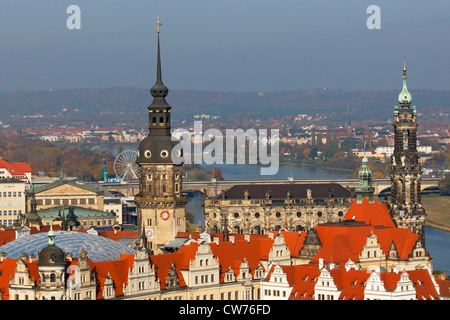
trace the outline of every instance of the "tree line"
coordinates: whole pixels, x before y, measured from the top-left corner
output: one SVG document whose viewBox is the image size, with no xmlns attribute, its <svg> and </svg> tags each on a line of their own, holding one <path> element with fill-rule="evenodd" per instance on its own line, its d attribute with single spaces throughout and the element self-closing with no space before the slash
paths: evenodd
<svg viewBox="0 0 450 320">
<path fill-rule="evenodd" d="M 66 147 L 58 146 L 50 142 L 38 140 L 21 135 L 5 136 L 0 134 L 0 156 L 9 162 L 25 162 L 31 166 L 33 175 L 41 171 L 53 178 L 62 175 L 76 177 L 80 180 L 84 181 L 103 180 L 103 157 L 105 157 L 106 163 L 106 168 L 110 177 L 114 172 L 113 164 L 115 157 L 108 151 L 82 149 L 78 149 L 74 147 Z"/>
</svg>

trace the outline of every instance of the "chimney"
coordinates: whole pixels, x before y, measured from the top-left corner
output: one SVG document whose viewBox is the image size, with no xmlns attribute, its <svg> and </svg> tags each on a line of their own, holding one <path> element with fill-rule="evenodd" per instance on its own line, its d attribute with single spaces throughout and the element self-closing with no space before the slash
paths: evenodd
<svg viewBox="0 0 450 320">
<path fill-rule="evenodd" d="M 217 245 L 219 245 L 219 237 L 213 237 L 213 242 Z"/>
<path fill-rule="evenodd" d="M 70 261 L 74 260 L 73 259 L 73 254 L 71 253 L 67 253 L 66 255 L 66 259 Z"/>
<path fill-rule="evenodd" d="M 319 270 L 323 268 L 324 264 L 323 261 L 324 263 L 324 259 L 323 258 L 319 258 L 319 267 L 318 265 L 319 269 Z"/>
<path fill-rule="evenodd" d="M 6 259 L 6 255 L 8 255 L 4 252 L 2 253 L 0 253 L 0 262 L 2 262 Z"/>
<path fill-rule="evenodd" d="M 244 237 L 245 241 L 246 239 L 249 244 L 250 242 L 250 234 L 245 234 Z"/>
<path fill-rule="evenodd" d="M 21 253 L 20 256 L 21 261 L 22 260 L 26 260 L 27 258 L 27 254 L 25 253 Z"/>
<path fill-rule="evenodd" d="M 34 262 L 34 261 L 36 257 L 36 255 L 34 254 L 30 254 L 29 257 L 29 261 L 30 263 Z"/>
<path fill-rule="evenodd" d="M 235 241 L 235 236 L 231 236 L 230 234 L 229 239 L 234 245 Z"/>
</svg>

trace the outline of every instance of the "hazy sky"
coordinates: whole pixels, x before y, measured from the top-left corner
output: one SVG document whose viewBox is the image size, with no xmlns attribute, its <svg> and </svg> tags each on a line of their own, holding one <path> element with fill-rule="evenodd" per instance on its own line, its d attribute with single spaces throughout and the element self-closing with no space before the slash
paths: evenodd
<svg viewBox="0 0 450 320">
<path fill-rule="evenodd" d="M 106 87 L 121 86 L 151 87 L 155 80 L 156 48 L 156 17 L 160 15 L 163 79 L 169 89 L 185 89 L 227 91 L 273 91 L 309 88 L 360 89 L 400 89 L 403 61 L 408 65 L 408 88 L 450 89 L 450 0 L 370 0 L 327 1 L 315 0 L 159 0 L 0 0 L 0 91 Z M 68 5 L 78 5 L 81 10 L 81 30 L 69 30 L 65 24 L 69 16 L 66 12 Z M 366 22 L 372 13 L 365 12 L 370 5 L 379 5 L 381 29 L 368 30 Z"/>
</svg>

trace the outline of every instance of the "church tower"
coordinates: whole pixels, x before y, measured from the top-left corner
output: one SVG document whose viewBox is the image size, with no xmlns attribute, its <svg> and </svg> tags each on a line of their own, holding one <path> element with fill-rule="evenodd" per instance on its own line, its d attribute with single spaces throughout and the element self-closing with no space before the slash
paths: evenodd
<svg viewBox="0 0 450 320">
<path fill-rule="evenodd" d="M 185 231 L 185 208 L 188 198 L 182 194 L 182 164 L 176 164 L 172 159 L 172 150 L 177 142 L 172 140 L 171 131 L 171 108 L 165 98 L 169 91 L 162 81 L 159 30 L 160 24 L 158 19 L 157 24 L 158 41 L 157 46 L 157 71 L 156 82 L 150 90 L 154 101 L 148 106 L 149 122 L 149 135 L 141 141 L 138 149 L 137 162 L 139 166 L 139 193 L 135 198 L 138 216 L 138 237 L 141 245 L 154 254 L 162 253 L 161 248 L 172 239 L 176 237 L 177 233 Z"/>
<path fill-rule="evenodd" d="M 404 65 L 403 72 L 403 87 L 398 97 L 400 106 L 394 106 L 394 150 L 391 160 L 390 168 L 391 188 L 391 194 L 390 211 L 394 221 L 398 227 L 411 229 L 414 233 L 419 234 L 424 242 L 425 211 L 422 206 L 420 194 L 421 190 L 421 169 L 417 147 L 417 116 L 416 107 L 411 105 L 412 97 L 407 88 L 406 79 L 406 68 Z"/>
</svg>

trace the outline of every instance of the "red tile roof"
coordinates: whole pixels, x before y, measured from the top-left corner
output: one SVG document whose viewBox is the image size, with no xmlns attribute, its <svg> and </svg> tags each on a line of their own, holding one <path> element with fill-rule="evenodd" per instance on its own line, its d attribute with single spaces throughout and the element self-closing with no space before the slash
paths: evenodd
<svg viewBox="0 0 450 320">
<path fill-rule="evenodd" d="M 416 298 L 419 300 L 427 300 L 440 299 L 439 295 L 433 282 L 434 277 L 430 273 L 427 269 L 422 269 L 418 270 L 405 271 L 408 273 L 410 279 L 415 286 L 416 294 Z"/>
<path fill-rule="evenodd" d="M 364 289 L 366 280 L 369 278 L 370 274 L 369 272 L 359 270 L 351 269 L 347 271 L 343 268 L 344 269 L 332 269 L 330 272 L 334 279 L 335 284 L 341 292 L 339 299 L 346 300 L 364 300 Z"/>
<path fill-rule="evenodd" d="M 316 280 L 320 273 L 320 271 L 318 267 L 312 264 L 305 264 L 307 265 L 282 266 L 284 272 L 286 273 L 288 282 L 290 286 L 293 286 L 289 300 L 314 300 L 314 288 Z"/>
<path fill-rule="evenodd" d="M 213 252 L 214 256 L 218 258 L 222 273 L 222 278 L 224 272 L 228 271 L 231 268 L 234 272 L 238 276 L 241 263 L 245 259 L 247 260 L 251 274 L 254 274 L 255 269 L 260 265 L 260 260 L 268 260 L 268 255 L 273 245 L 274 240 L 267 237 L 265 238 L 255 238 L 249 242 L 246 240 L 235 240 L 234 243 L 230 242 L 220 242 L 218 246 L 214 241 L 210 245 Z"/>
<path fill-rule="evenodd" d="M 287 277 L 289 285 L 293 287 L 289 300 L 314 299 L 315 281 L 320 274 L 320 270 L 316 265 L 310 264 L 304 265 L 281 266 Z M 344 268 L 335 268 L 329 271 L 337 288 L 341 292 L 339 296 L 339 300 L 363 300 L 366 281 L 370 277 L 370 273 L 364 270 L 349 269 L 348 271 Z M 425 300 L 440 299 L 438 292 L 433 282 L 433 278 L 427 269 L 406 271 L 410 279 L 415 286 L 416 294 L 416 298 L 420 300 Z M 384 284 L 386 290 L 391 291 L 395 290 L 402 273 L 386 272 L 381 272 L 380 277 Z M 267 282 L 273 270 L 273 265 L 265 280 Z"/>
<path fill-rule="evenodd" d="M 23 162 L 9 162 L 4 159 L 0 157 L 0 168 L 4 168 L 11 174 L 13 178 L 18 177 L 18 178 L 25 177 L 26 177 L 26 173 L 31 173 L 31 168 L 27 163 Z"/>
<path fill-rule="evenodd" d="M 119 260 L 107 261 L 93 261 L 89 260 L 91 270 L 95 272 L 98 282 L 97 299 L 103 299 L 102 293 L 104 288 L 104 284 L 108 274 L 110 275 L 113 282 L 114 282 L 115 296 L 122 296 L 123 294 L 124 285 L 128 285 L 128 276 L 129 270 L 133 267 L 134 263 L 134 254 L 121 254 L 121 258 Z"/>
<path fill-rule="evenodd" d="M 436 281 L 439 286 L 440 291 L 440 295 L 447 298 L 450 298 L 450 280 L 438 279 L 436 279 Z"/>
<path fill-rule="evenodd" d="M 5 300 L 9 300 L 9 283 L 10 279 L 14 274 L 16 266 L 17 268 L 17 263 L 19 259 L 6 259 L 0 263 L 0 290 L 1 298 Z M 29 260 L 24 260 L 25 264 L 26 263 L 30 278 L 34 280 L 37 285 L 39 284 L 39 274 L 37 265 L 38 261 L 37 259 L 32 262 Z"/>
<path fill-rule="evenodd" d="M 367 198 L 364 198 L 362 203 L 358 204 L 356 198 L 342 219 L 347 220 L 351 220 L 360 221 L 373 226 L 382 226 L 395 228 L 395 225 L 385 204 L 379 203 L 374 197 L 374 203 L 369 203 Z"/>
</svg>

